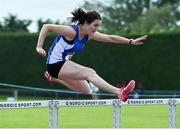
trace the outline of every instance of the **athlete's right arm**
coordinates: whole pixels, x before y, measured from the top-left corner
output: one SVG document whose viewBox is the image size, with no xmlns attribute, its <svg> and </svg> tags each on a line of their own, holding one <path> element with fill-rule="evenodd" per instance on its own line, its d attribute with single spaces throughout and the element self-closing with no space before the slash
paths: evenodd
<svg viewBox="0 0 180 129">
<path fill-rule="evenodd" d="M 37 44 L 36 49 L 37 52 L 42 56 L 46 56 L 46 52 L 45 51 L 43 48 L 44 41 L 46 37 L 49 32 L 54 32 L 63 36 L 67 39 L 69 40 L 73 40 L 75 36 L 76 32 L 71 28 L 73 27 L 62 25 L 48 24 L 44 24 L 41 30 L 39 35 Z"/>
</svg>

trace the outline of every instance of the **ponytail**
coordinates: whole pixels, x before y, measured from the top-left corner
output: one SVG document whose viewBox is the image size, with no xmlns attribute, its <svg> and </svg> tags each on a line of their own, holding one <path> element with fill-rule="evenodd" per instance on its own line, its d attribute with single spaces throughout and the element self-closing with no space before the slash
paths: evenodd
<svg viewBox="0 0 180 129">
<path fill-rule="evenodd" d="M 72 20 L 72 22 L 78 22 L 78 24 L 84 24 L 86 17 L 86 13 L 83 9 L 79 8 L 77 9 L 75 9 L 71 14 L 73 15 Z"/>
<path fill-rule="evenodd" d="M 85 22 L 85 21 L 89 24 L 93 22 L 93 21 L 97 19 L 101 20 L 101 17 L 99 13 L 95 11 L 91 11 L 85 12 L 83 9 L 80 8 L 76 9 L 70 13 L 74 16 L 70 18 L 67 18 L 72 22 L 77 22 L 79 26 L 81 24 L 82 26 Z"/>
</svg>

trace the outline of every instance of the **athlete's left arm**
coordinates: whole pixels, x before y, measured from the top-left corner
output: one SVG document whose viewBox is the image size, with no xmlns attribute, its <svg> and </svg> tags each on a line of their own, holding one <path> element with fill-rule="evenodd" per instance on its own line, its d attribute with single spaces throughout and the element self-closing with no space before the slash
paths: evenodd
<svg viewBox="0 0 180 129">
<path fill-rule="evenodd" d="M 143 44 L 143 41 L 145 41 L 147 37 L 147 35 L 139 37 L 140 38 L 133 39 L 129 39 L 121 36 L 115 35 L 110 35 L 101 33 L 97 31 L 90 37 L 90 39 L 101 42 L 106 42 L 107 44 L 107 42 L 111 43 L 124 44 L 139 45 Z"/>
</svg>

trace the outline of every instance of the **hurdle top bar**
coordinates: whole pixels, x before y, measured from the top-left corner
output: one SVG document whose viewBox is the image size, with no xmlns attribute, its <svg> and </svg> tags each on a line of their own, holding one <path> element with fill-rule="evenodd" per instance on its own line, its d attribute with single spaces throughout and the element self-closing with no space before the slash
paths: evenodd
<svg viewBox="0 0 180 129">
<path fill-rule="evenodd" d="M 26 108 L 34 108 L 47 107 L 50 105 L 48 104 L 52 102 L 50 101 L 30 101 L 28 102 L 0 102 L 0 109 L 11 109 Z"/>
<path fill-rule="evenodd" d="M 176 104 L 180 104 L 180 99 L 130 99 L 125 102 L 121 102 L 117 99 L 108 99 L 104 100 L 54 100 L 38 101 L 20 102 L 0 102 L 0 109 L 4 109 L 23 108 L 33 108 L 48 107 L 52 106 L 59 107 L 71 107 L 88 106 L 104 106 L 123 105 L 121 106 L 125 105 L 129 106 L 134 105 L 159 105 Z"/>
<path fill-rule="evenodd" d="M 120 104 L 123 105 L 130 105 L 128 106 L 133 105 L 166 105 L 171 103 L 176 104 L 180 104 L 180 99 L 130 99 L 125 102 Z"/>
<path fill-rule="evenodd" d="M 168 104 L 173 102 L 175 104 L 180 104 L 180 99 L 130 99 L 125 102 L 121 102 L 117 99 L 113 99 L 111 100 L 55 100 L 55 106 L 60 107 L 70 107 L 87 106 L 110 106 L 114 105 L 114 104 L 131 106 L 132 105 L 157 105 Z"/>
<path fill-rule="evenodd" d="M 55 100 L 55 106 L 60 107 L 72 107 L 87 106 L 112 106 L 113 104 L 113 100 L 111 99 L 108 100 L 108 99 L 104 100 Z"/>
</svg>

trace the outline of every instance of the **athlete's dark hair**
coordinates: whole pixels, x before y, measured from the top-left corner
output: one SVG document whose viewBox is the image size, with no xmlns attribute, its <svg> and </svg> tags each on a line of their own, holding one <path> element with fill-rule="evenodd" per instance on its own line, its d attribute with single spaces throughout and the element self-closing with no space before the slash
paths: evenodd
<svg viewBox="0 0 180 129">
<path fill-rule="evenodd" d="M 74 12 L 73 10 L 71 14 L 73 15 L 72 20 L 72 22 L 79 22 L 77 23 L 82 25 L 86 22 L 85 21 L 89 24 L 93 22 L 93 21 L 99 19 L 97 20 L 101 20 L 101 18 L 100 14 L 96 11 L 92 10 L 94 11 L 91 11 L 85 12 L 83 9 L 79 8 L 77 9 L 74 10 Z"/>
</svg>

